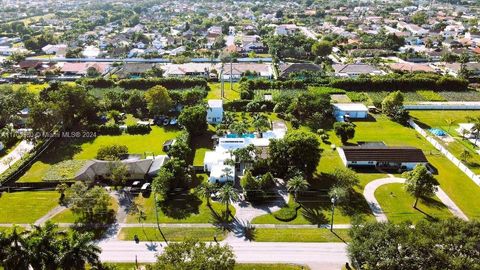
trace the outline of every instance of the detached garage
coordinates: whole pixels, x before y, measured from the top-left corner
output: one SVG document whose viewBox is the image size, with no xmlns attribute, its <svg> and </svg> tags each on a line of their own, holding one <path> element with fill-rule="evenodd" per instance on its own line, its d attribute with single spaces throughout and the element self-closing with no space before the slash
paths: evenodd
<svg viewBox="0 0 480 270">
<path fill-rule="evenodd" d="M 333 104 L 333 113 L 336 120 L 341 122 L 345 121 L 345 118 L 356 119 L 364 119 L 368 117 L 368 109 L 364 104 L 360 103 L 335 103 L 337 104 Z"/>
</svg>

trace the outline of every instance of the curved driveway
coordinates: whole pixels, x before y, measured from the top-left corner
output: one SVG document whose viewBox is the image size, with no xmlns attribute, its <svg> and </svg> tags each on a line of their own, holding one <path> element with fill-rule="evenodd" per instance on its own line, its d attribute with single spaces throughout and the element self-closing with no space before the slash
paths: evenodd
<svg viewBox="0 0 480 270">
<path fill-rule="evenodd" d="M 386 216 L 374 195 L 377 188 L 381 186 L 386 184 L 399 183 L 404 183 L 406 179 L 402 178 L 390 177 L 388 178 L 384 178 L 372 181 L 366 185 L 363 194 L 367 202 L 375 217 L 378 222 L 385 222 L 388 220 Z M 468 220 L 468 218 L 462 211 L 449 197 L 443 190 L 439 187 L 436 195 L 439 199 L 449 210 L 453 215 L 459 218 L 464 220 Z"/>
</svg>

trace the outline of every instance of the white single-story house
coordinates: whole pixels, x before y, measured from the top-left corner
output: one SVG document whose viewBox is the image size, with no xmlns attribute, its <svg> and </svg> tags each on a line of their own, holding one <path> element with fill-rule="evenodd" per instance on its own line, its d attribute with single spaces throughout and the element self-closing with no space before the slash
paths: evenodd
<svg viewBox="0 0 480 270">
<path fill-rule="evenodd" d="M 263 132 L 261 138 L 258 137 L 254 134 L 243 134 L 241 137 L 236 134 L 229 134 L 224 137 L 218 139 L 218 143 L 214 151 L 206 151 L 204 159 L 204 171 L 209 173 L 209 181 L 212 183 L 223 183 L 229 180 L 234 180 L 237 175 L 242 173 L 245 164 L 239 164 L 238 169 L 232 165 L 226 164 L 228 160 L 236 158 L 232 154 L 233 150 L 244 148 L 250 145 L 254 145 L 258 149 L 264 149 L 268 147 L 271 139 L 280 139 L 284 137 L 286 133 L 286 129 L 284 125 L 274 125 L 273 130 Z M 226 172 L 228 170 L 230 174 L 229 179 L 227 179 Z"/>
<path fill-rule="evenodd" d="M 336 120 L 342 122 L 344 121 L 346 117 L 353 119 L 364 119 L 368 117 L 368 109 L 364 104 L 360 103 L 335 103 L 337 104 L 333 104 L 333 113 Z"/>
<path fill-rule="evenodd" d="M 358 146 L 345 146 L 338 149 L 339 154 L 345 166 L 354 168 L 357 167 L 372 167 L 384 169 L 411 170 L 419 164 L 427 165 L 428 161 L 421 149 L 410 147 L 391 147 L 387 146 L 382 143 L 366 143 Z"/>
<path fill-rule="evenodd" d="M 213 124 L 218 124 L 222 122 L 223 120 L 223 111 L 224 113 L 223 106 L 223 101 L 221 100 L 208 100 L 207 119 L 206 119 L 208 123 Z"/>
</svg>

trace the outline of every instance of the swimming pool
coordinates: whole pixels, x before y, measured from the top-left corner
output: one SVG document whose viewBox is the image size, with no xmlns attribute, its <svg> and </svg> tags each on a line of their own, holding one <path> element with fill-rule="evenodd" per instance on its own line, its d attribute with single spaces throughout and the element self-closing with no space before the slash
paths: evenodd
<svg viewBox="0 0 480 270">
<path fill-rule="evenodd" d="M 240 137 L 239 134 L 230 133 L 232 134 L 227 134 L 226 138 L 254 138 L 256 137 L 255 134 L 251 133 L 248 133 L 242 134 Z"/>
<path fill-rule="evenodd" d="M 437 136 L 444 136 L 446 135 L 445 131 L 439 128 L 432 128 L 428 130 L 433 134 Z"/>
</svg>

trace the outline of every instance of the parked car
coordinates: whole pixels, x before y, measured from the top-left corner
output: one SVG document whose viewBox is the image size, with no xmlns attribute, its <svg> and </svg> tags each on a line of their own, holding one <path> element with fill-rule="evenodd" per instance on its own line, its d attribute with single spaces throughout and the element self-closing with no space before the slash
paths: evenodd
<svg viewBox="0 0 480 270">
<path fill-rule="evenodd" d="M 178 122 L 176 118 L 172 118 L 170 121 L 170 125 L 177 125 Z"/>
<path fill-rule="evenodd" d="M 167 117 L 165 120 L 164 118 L 163 125 L 166 126 L 169 124 L 170 121 Z"/>
</svg>

